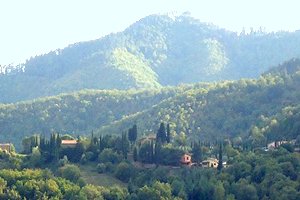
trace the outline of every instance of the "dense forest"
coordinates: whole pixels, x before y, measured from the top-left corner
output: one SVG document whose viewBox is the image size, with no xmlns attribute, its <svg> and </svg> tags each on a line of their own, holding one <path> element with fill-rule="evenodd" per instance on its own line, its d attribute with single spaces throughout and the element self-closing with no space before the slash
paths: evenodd
<svg viewBox="0 0 300 200">
<path fill-rule="evenodd" d="M 299 75 L 300 63 L 299 59 L 293 59 L 265 73 L 259 79 L 242 79 L 238 81 L 226 81 L 215 83 L 200 83 L 175 87 L 167 87 L 151 90 L 132 90 L 124 91 L 114 90 L 108 91 L 86 90 L 79 92 L 50 97 L 12 104 L 0 105 L 0 141 L 13 142 L 19 151 L 21 144 L 20 138 L 34 134 L 43 134 L 47 136 L 54 132 L 76 136 L 89 134 L 93 131 L 97 135 L 108 134 L 120 135 L 134 124 L 138 125 L 140 136 L 153 133 L 157 125 L 162 121 L 169 123 L 172 130 L 172 135 L 176 138 L 185 138 L 185 142 L 194 141 L 199 139 L 209 141 L 218 138 L 239 138 L 248 139 L 255 143 L 261 144 L 273 139 L 292 139 L 297 137 L 299 127 L 299 90 L 300 80 Z"/>
<path fill-rule="evenodd" d="M 145 88 L 158 89 L 163 86 L 170 85 L 177 85 L 183 83 L 193 83 L 201 81 L 209 81 L 230 80 L 244 78 L 256 78 L 263 72 L 271 67 L 290 59 L 300 56 L 300 31 L 288 32 L 266 33 L 260 30 L 255 31 L 238 33 L 228 31 L 210 24 L 204 23 L 186 14 L 173 18 L 166 15 L 153 15 L 146 17 L 135 23 L 122 32 L 108 35 L 97 40 L 79 43 L 38 56 L 28 59 L 26 63 L 15 66 L 0 66 L 0 102 L 8 103 L 59 94 L 63 92 L 72 92 L 82 89 L 118 89 Z"/>
</svg>

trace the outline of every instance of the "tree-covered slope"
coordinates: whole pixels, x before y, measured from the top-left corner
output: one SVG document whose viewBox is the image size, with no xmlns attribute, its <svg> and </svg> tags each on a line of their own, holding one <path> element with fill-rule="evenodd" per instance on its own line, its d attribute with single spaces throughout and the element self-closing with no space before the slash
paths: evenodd
<svg viewBox="0 0 300 200">
<path fill-rule="evenodd" d="M 68 133 L 76 136 L 84 134 L 90 134 L 93 130 L 129 115 L 136 113 L 149 108 L 158 103 L 164 99 L 171 97 L 185 89 L 186 88 L 166 88 L 157 90 L 129 90 L 125 91 L 115 90 L 84 90 L 79 92 L 33 100 L 34 101 L 21 102 L 14 104 L 0 104 L 0 141 L 13 142 L 20 146 L 20 139 L 35 133 L 40 134 L 49 135 L 53 132 Z"/>
<path fill-rule="evenodd" d="M 153 15 L 144 18 L 132 25 L 122 32 L 108 35 L 97 40 L 74 44 L 62 49 L 56 50 L 44 55 L 37 56 L 18 66 L 1 67 L 0 80 L 0 102 L 13 102 L 51 95 L 56 95 L 63 92 L 70 92 L 82 89 L 106 89 L 157 88 L 167 85 L 177 85 L 183 83 L 192 83 L 203 81 L 229 80 L 243 78 L 254 78 L 270 67 L 292 58 L 300 56 L 300 31 L 290 32 L 266 33 L 259 31 L 254 31 L 248 34 L 239 34 L 219 28 L 210 24 L 203 23 L 187 15 L 172 17 L 165 15 Z"/>
<path fill-rule="evenodd" d="M 52 132 L 67 133 L 75 135 L 89 134 L 93 131 L 100 134 L 120 134 L 137 123 L 140 135 L 156 132 L 160 121 L 170 123 L 175 137 L 186 137 L 192 139 L 214 140 L 221 137 L 243 137 L 248 138 L 249 134 L 254 134 L 256 138 L 265 138 L 276 135 L 270 132 L 275 120 L 280 121 L 280 113 L 289 107 L 300 106 L 300 93 L 298 89 L 300 85 L 300 60 L 292 60 L 266 73 L 258 79 L 242 79 L 238 81 L 226 81 L 215 83 L 202 83 L 163 88 L 152 90 L 130 90 L 126 91 L 118 90 L 105 91 L 89 90 L 13 104 L 0 105 L 0 137 L 2 141 L 13 141 L 19 144 L 22 141 L 16 141 L 25 136 L 37 133 L 48 135 Z"/>
<path fill-rule="evenodd" d="M 201 88 L 196 85 L 182 93 L 161 102 L 150 109 L 128 116 L 109 125 L 100 128 L 99 133 L 115 133 L 119 130 L 123 130 L 135 123 L 139 125 L 140 131 L 143 133 L 155 132 L 160 121 L 169 122 L 177 134 L 183 133 L 190 138 L 199 138 L 207 140 L 213 140 L 220 137 L 232 137 L 241 136 L 247 138 L 255 133 L 252 131 L 258 127 L 261 128 L 255 137 L 261 137 L 265 139 L 272 138 L 293 138 L 297 136 L 299 128 L 294 128 L 290 126 L 293 132 L 285 131 L 283 127 L 276 134 L 273 130 L 274 120 L 289 121 L 285 118 L 282 120 L 282 112 L 300 105 L 300 94 L 299 90 L 300 84 L 300 60 L 291 60 L 265 74 L 258 79 L 244 79 L 237 81 L 228 81 L 211 84 L 205 88 Z M 295 111 L 297 107 L 289 114 L 294 113 L 294 118 L 298 116 Z M 297 120 L 293 119 L 291 123 Z"/>
</svg>

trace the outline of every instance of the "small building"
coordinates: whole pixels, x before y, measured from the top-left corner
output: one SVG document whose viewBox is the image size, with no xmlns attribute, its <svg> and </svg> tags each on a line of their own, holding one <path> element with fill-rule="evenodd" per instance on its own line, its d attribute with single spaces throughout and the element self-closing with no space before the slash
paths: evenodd
<svg viewBox="0 0 300 200">
<path fill-rule="evenodd" d="M 182 156 L 180 160 L 181 164 L 187 165 L 191 165 L 192 163 L 192 158 L 190 154 L 186 154 L 182 155 Z"/>
<path fill-rule="evenodd" d="M 208 168 L 209 167 L 213 168 L 217 168 L 218 164 L 218 160 L 214 158 L 209 158 L 206 160 L 202 161 L 202 167 Z"/>
<path fill-rule="evenodd" d="M 64 148 L 75 148 L 78 142 L 76 141 L 78 140 L 61 140 L 61 147 Z"/>
<path fill-rule="evenodd" d="M 12 148 L 12 144 L 8 143 L 2 143 L 4 144 L 0 144 L 0 149 L 3 151 L 11 152 Z"/>
<path fill-rule="evenodd" d="M 274 141 L 270 143 L 268 143 L 267 148 L 270 150 L 277 148 L 281 145 L 283 144 L 290 143 L 287 141 Z"/>
<path fill-rule="evenodd" d="M 150 134 L 146 136 L 141 138 L 138 140 L 138 144 L 141 145 L 148 142 L 152 142 L 156 141 L 156 135 L 154 134 Z"/>
</svg>

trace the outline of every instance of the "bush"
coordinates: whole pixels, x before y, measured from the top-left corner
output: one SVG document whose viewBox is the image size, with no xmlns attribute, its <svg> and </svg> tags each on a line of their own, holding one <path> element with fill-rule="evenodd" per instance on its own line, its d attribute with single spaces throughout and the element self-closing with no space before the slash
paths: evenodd
<svg viewBox="0 0 300 200">
<path fill-rule="evenodd" d="M 101 163 L 97 165 L 97 172 L 101 174 L 101 173 L 105 173 L 106 171 L 106 165 L 103 163 Z"/>
<path fill-rule="evenodd" d="M 108 172 L 113 173 L 115 170 L 115 165 L 114 165 L 110 162 L 106 162 L 105 165 L 105 171 Z"/>
<path fill-rule="evenodd" d="M 115 173 L 116 178 L 117 178 L 122 181 L 124 182 L 128 182 L 132 175 L 133 171 L 133 169 L 131 165 L 125 162 L 121 162 L 117 167 Z"/>
<path fill-rule="evenodd" d="M 120 163 L 122 159 L 122 156 L 116 152 L 115 153 L 112 149 L 106 148 L 108 149 L 104 149 L 99 155 L 99 162 L 103 163 L 110 162 L 114 164 Z"/>
<path fill-rule="evenodd" d="M 94 153 L 90 151 L 86 152 L 85 156 L 86 154 L 86 159 L 89 161 L 95 161 L 97 157 L 98 156 Z"/>
<path fill-rule="evenodd" d="M 59 169 L 59 174 L 60 176 L 69 180 L 75 183 L 76 183 L 81 176 L 79 167 L 75 165 L 69 164 L 68 164 L 64 166 Z"/>
</svg>

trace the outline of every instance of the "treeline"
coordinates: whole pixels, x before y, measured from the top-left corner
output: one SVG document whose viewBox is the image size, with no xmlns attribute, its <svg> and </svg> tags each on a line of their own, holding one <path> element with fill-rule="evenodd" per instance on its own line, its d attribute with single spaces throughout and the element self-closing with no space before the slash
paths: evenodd
<svg viewBox="0 0 300 200">
<path fill-rule="evenodd" d="M 41 167 L 48 163 L 54 163 L 65 160 L 77 163 L 91 161 L 91 162 L 98 161 L 104 163 L 109 162 L 115 164 L 127 159 L 129 152 L 135 161 L 140 161 L 144 163 L 150 163 L 176 165 L 179 165 L 180 158 L 184 151 L 181 149 L 171 144 L 171 135 L 169 123 L 166 130 L 164 123 L 161 123 L 159 128 L 155 137 L 150 139 L 146 138 L 141 138 L 137 142 L 137 125 L 135 125 L 126 132 L 125 132 L 120 136 L 104 135 L 106 136 L 94 136 L 93 132 L 89 138 L 83 137 L 75 138 L 69 135 L 62 135 L 55 133 L 51 134 L 49 138 L 45 138 L 45 136 L 38 135 L 34 135 L 30 137 L 27 137 L 22 140 L 23 148 L 23 153 L 31 155 L 29 164 L 33 167 Z M 77 142 L 72 146 L 62 146 L 62 140 L 71 140 Z M 176 141 L 172 139 L 172 142 L 177 145 Z"/>
</svg>

